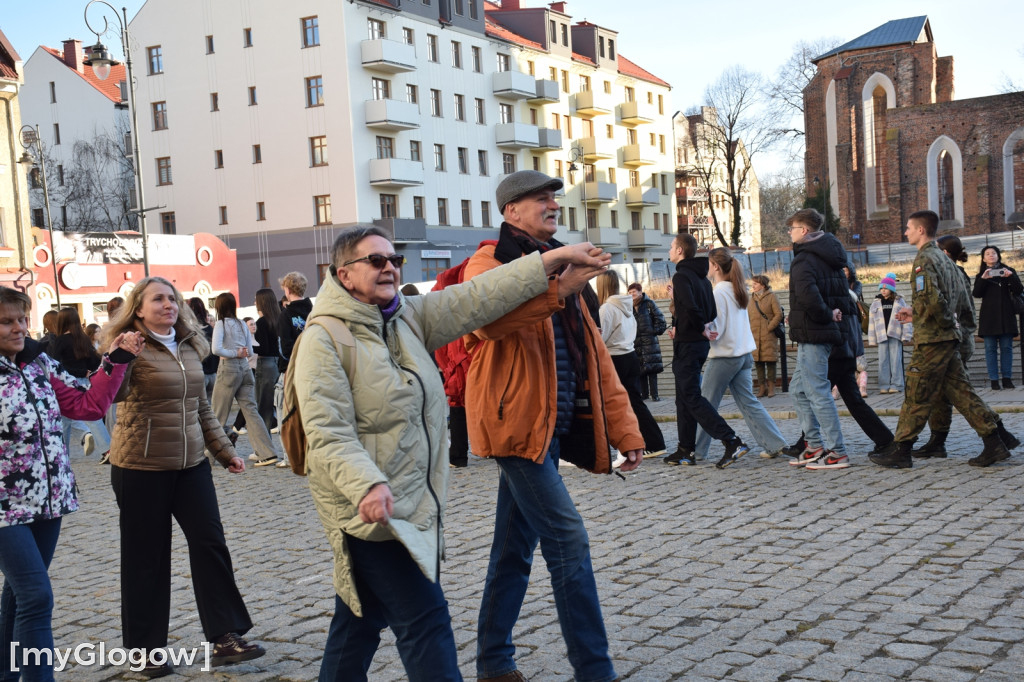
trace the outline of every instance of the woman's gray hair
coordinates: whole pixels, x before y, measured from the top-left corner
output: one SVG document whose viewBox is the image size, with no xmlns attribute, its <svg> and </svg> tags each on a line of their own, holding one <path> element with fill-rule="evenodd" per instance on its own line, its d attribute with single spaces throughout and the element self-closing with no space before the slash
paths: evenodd
<svg viewBox="0 0 1024 682">
<path fill-rule="evenodd" d="M 391 237 L 381 228 L 371 225 L 357 225 L 342 230 L 333 243 L 331 251 L 331 259 L 332 271 L 334 271 L 345 262 L 352 259 L 357 244 L 369 236 L 379 236 L 391 242 Z"/>
</svg>

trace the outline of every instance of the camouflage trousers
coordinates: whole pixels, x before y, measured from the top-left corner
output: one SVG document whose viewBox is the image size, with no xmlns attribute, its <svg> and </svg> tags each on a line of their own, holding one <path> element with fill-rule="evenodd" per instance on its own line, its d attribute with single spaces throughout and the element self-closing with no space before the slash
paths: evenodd
<svg viewBox="0 0 1024 682">
<path fill-rule="evenodd" d="M 894 440 L 901 442 L 914 440 L 928 422 L 930 414 L 938 406 L 938 397 L 941 396 L 960 412 L 975 431 L 983 438 L 995 432 L 999 418 L 977 394 L 970 383 L 958 350 L 959 341 L 952 340 L 934 343 L 916 345 L 906 376 L 905 399 L 901 410 Z"/>
<path fill-rule="evenodd" d="M 951 428 L 953 409 L 953 404 L 940 392 L 935 397 L 935 402 L 929 418 L 928 423 L 931 432 L 939 432 L 948 433 Z M 974 348 L 974 335 L 970 334 L 970 342 L 961 342 L 959 351 L 962 363 L 965 368 L 973 354 Z"/>
</svg>

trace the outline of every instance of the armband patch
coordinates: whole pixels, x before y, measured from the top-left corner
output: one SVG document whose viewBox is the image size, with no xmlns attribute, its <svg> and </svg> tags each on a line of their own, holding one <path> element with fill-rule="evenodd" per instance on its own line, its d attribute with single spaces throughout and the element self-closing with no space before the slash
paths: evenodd
<svg viewBox="0 0 1024 682">
<path fill-rule="evenodd" d="M 924 291 L 925 279 L 924 275 L 918 275 L 916 278 L 916 291 Z"/>
</svg>

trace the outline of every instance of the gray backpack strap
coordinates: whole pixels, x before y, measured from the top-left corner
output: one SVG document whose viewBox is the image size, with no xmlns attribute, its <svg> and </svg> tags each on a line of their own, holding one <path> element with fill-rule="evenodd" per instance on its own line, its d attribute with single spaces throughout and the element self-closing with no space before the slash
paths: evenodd
<svg viewBox="0 0 1024 682">
<path fill-rule="evenodd" d="M 355 340 L 350 330 L 342 320 L 329 316 L 319 316 L 307 322 L 307 327 L 312 324 L 317 324 L 325 328 L 335 345 L 336 350 L 341 360 L 342 365 L 350 381 L 355 369 L 352 365 L 352 350 L 355 345 Z"/>
</svg>

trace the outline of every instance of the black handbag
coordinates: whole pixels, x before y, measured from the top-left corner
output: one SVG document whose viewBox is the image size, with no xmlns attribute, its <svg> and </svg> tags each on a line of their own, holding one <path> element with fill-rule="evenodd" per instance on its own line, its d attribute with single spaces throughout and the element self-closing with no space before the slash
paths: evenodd
<svg viewBox="0 0 1024 682">
<path fill-rule="evenodd" d="M 1020 315 L 1024 315 L 1024 291 L 1011 296 L 1011 298 L 1015 314 Z"/>
<path fill-rule="evenodd" d="M 780 340 L 785 338 L 785 333 L 784 322 L 781 321 L 771 332 Z M 756 308 L 761 316 L 767 321 L 771 320 L 763 312 L 756 299 L 752 299 Z M 784 309 L 780 306 L 780 311 L 782 312 L 784 320 Z"/>
</svg>

